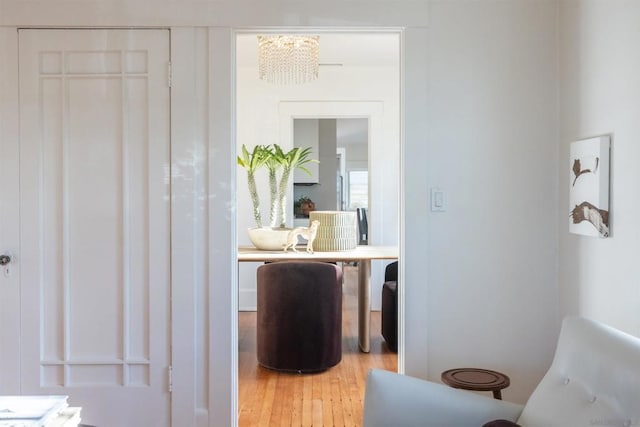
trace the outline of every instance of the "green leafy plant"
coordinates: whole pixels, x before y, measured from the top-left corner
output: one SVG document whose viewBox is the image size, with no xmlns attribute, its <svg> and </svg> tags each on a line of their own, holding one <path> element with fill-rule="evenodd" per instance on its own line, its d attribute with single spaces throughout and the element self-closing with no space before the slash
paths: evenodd
<svg viewBox="0 0 640 427">
<path fill-rule="evenodd" d="M 286 227 L 286 196 L 291 172 L 296 169 L 300 169 L 311 175 L 310 171 L 304 166 L 310 163 L 319 161 L 310 158 L 311 148 L 304 148 L 296 147 L 286 152 L 278 145 L 257 145 L 250 153 L 243 143 L 240 154 L 237 158 L 237 163 L 246 170 L 247 174 L 249 192 L 252 200 L 254 220 L 258 228 L 262 228 L 262 218 L 260 208 L 260 202 L 255 179 L 255 173 L 263 167 L 267 168 L 269 179 L 269 186 L 271 199 L 270 210 L 270 227 L 275 228 L 280 218 L 279 227 Z M 279 181 L 277 171 L 281 171 Z"/>
<path fill-rule="evenodd" d="M 303 196 L 294 202 L 294 211 L 297 215 L 301 215 L 308 216 L 310 211 L 315 210 L 315 204 L 308 196 Z"/>
<path fill-rule="evenodd" d="M 255 180 L 255 173 L 266 164 L 270 156 L 269 151 L 265 146 L 255 146 L 251 154 L 243 143 L 241 150 L 241 154 L 237 158 L 237 163 L 247 171 L 248 187 L 253 207 L 253 213 L 254 219 L 258 228 L 262 227 L 259 197 Z"/>
<path fill-rule="evenodd" d="M 302 196 L 294 202 L 294 207 L 301 207 L 303 204 L 308 203 L 312 203 L 312 200 L 308 197 L 306 196 Z"/>
<path fill-rule="evenodd" d="M 268 158 L 265 164 L 268 171 L 270 196 L 270 227 L 276 227 L 278 212 L 277 206 L 278 196 L 278 190 L 277 173 L 281 166 L 281 161 L 271 147 L 265 147 L 264 149 L 268 151 Z"/>
<path fill-rule="evenodd" d="M 274 151 L 276 156 L 281 164 L 283 169 L 280 181 L 278 195 L 278 205 L 280 216 L 280 227 L 285 227 L 286 223 L 286 193 L 291 172 L 296 169 L 300 169 L 312 176 L 311 172 L 305 167 L 306 164 L 317 161 L 310 158 L 311 152 L 311 147 L 306 148 L 296 147 L 285 153 L 278 145 L 274 145 Z"/>
</svg>

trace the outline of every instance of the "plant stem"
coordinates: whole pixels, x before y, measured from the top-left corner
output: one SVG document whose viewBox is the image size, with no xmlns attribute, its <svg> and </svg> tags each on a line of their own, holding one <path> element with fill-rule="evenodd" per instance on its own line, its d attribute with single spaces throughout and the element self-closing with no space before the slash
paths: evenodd
<svg viewBox="0 0 640 427">
<path fill-rule="evenodd" d="M 277 221 L 278 207 L 278 188 L 277 183 L 276 168 L 269 168 L 269 183 L 271 200 L 270 211 L 270 225 L 272 228 L 276 226 Z"/>
<path fill-rule="evenodd" d="M 248 172 L 247 177 L 248 175 L 248 185 L 251 198 L 253 205 L 253 213 L 257 228 L 262 228 L 261 216 L 259 202 L 259 198 L 256 185 L 254 173 Z"/>
<path fill-rule="evenodd" d="M 278 198 L 279 196 L 278 204 L 281 217 L 280 220 L 280 227 L 286 227 L 286 193 L 288 189 L 288 182 L 291 170 L 290 166 L 284 166 L 283 169 L 282 175 L 280 180 Z"/>
</svg>

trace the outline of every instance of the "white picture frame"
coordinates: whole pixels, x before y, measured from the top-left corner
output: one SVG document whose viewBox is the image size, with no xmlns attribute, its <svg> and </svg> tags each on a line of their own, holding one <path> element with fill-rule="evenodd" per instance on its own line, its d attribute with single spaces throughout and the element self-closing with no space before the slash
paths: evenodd
<svg viewBox="0 0 640 427">
<path fill-rule="evenodd" d="M 572 142 L 570 148 L 569 171 L 569 232 L 576 234 L 606 238 L 611 236 L 609 204 L 610 146 L 610 135 L 605 135 Z"/>
</svg>

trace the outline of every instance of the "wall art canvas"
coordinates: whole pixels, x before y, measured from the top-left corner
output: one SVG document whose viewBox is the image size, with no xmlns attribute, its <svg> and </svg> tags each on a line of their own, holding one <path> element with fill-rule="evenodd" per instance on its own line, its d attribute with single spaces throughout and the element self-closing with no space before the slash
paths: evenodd
<svg viewBox="0 0 640 427">
<path fill-rule="evenodd" d="M 610 236 L 609 189 L 610 147 L 610 136 L 600 136 L 571 143 L 570 152 L 569 229 L 571 233 L 605 238 Z"/>
</svg>

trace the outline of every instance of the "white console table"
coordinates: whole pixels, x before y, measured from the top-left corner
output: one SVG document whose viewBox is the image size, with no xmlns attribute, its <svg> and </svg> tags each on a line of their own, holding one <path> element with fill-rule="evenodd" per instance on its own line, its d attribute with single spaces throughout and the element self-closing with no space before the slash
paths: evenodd
<svg viewBox="0 0 640 427">
<path fill-rule="evenodd" d="M 371 293 L 370 273 L 371 269 L 371 259 L 385 259 L 394 260 L 398 258 L 398 248 L 394 246 L 372 246 L 364 245 L 348 251 L 306 253 L 304 247 L 297 247 L 298 252 L 270 251 L 259 250 L 252 246 L 239 246 L 238 251 L 238 262 L 258 262 L 291 260 L 337 262 L 358 262 L 358 324 L 359 346 L 362 352 L 370 352 L 370 327 Z"/>
</svg>

